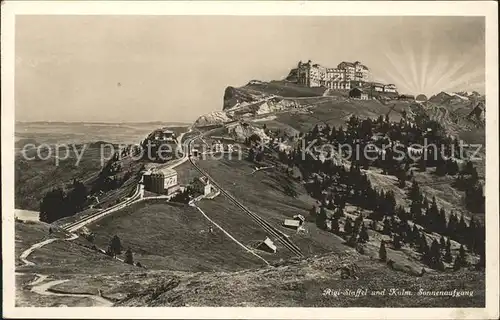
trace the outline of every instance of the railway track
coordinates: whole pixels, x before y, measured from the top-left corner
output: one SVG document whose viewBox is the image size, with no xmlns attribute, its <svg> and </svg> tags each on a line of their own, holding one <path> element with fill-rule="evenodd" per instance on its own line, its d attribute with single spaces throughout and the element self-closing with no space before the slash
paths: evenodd
<svg viewBox="0 0 500 320">
<path fill-rule="evenodd" d="M 212 178 L 208 174 L 198 167 L 190 157 L 189 159 L 190 163 L 216 187 L 239 208 L 249 215 L 253 220 L 267 232 L 271 235 L 275 237 L 278 241 L 295 255 L 299 257 L 304 257 L 299 247 L 294 244 L 288 237 L 287 235 L 282 232 L 258 215 L 254 213 L 243 205 L 239 201 L 226 191 Z"/>
<path fill-rule="evenodd" d="M 112 206 L 102 211 L 99 211 L 89 215 L 78 221 L 63 225 L 62 229 L 67 231 L 72 232 L 76 231 L 86 225 L 117 210 L 121 209 L 129 205 L 133 202 L 140 198 L 140 191 L 141 187 L 138 184 L 136 191 L 133 196 L 126 200 L 122 202 Z"/>
</svg>

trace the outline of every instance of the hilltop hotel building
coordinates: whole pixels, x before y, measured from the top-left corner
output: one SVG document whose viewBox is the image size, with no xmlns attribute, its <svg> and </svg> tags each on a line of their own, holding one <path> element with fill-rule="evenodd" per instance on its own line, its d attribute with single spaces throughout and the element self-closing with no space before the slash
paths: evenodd
<svg viewBox="0 0 500 320">
<path fill-rule="evenodd" d="M 372 87 L 375 91 L 384 92 L 397 92 L 396 85 L 392 84 L 369 83 L 371 76 L 369 69 L 359 61 L 353 63 L 349 62 L 342 62 L 335 68 L 328 68 L 317 64 L 313 64 L 310 59 L 309 61 L 305 63 L 299 62 L 297 68 L 297 83 L 310 87 L 318 87 L 322 86 L 330 89 L 349 90 L 355 87 L 360 87 L 368 85 Z"/>
</svg>

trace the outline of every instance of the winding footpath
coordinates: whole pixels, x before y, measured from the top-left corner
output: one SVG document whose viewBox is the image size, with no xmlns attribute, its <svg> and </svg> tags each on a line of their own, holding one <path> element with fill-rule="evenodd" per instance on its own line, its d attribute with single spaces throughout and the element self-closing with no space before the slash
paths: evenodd
<svg viewBox="0 0 500 320">
<path fill-rule="evenodd" d="M 27 260 L 27 257 L 35 250 L 53 242 L 59 239 L 55 238 L 52 238 L 35 244 L 26 250 L 21 254 L 20 259 L 25 265 L 26 266 L 31 266 L 35 265 L 34 263 Z"/>
<path fill-rule="evenodd" d="M 107 299 L 100 296 L 84 293 L 65 293 L 50 291 L 52 287 L 68 281 L 70 279 L 64 279 L 62 280 L 55 280 L 44 283 L 38 284 L 32 287 L 31 291 L 41 295 L 52 296 L 67 296 L 83 298 L 89 298 L 95 301 L 98 306 L 111 307 L 114 303 Z"/>
<path fill-rule="evenodd" d="M 46 282 L 49 276 L 47 275 L 35 273 L 35 279 L 27 284 L 32 288 L 29 290 L 40 295 L 49 296 L 61 296 L 70 297 L 89 298 L 95 301 L 98 306 L 106 306 L 108 307 L 113 306 L 113 302 L 101 296 L 84 293 L 57 292 L 51 291 L 53 287 L 70 280 L 68 279 L 54 280 Z M 55 238 L 48 239 L 33 245 L 29 248 L 22 252 L 20 258 L 25 266 L 33 266 L 36 264 L 26 259 L 33 251 L 40 248 L 57 240 L 70 241 L 74 240 L 78 238 L 78 234 L 71 234 L 71 236 L 65 239 Z M 16 273 L 16 275 L 23 275 L 27 273 Z"/>
</svg>

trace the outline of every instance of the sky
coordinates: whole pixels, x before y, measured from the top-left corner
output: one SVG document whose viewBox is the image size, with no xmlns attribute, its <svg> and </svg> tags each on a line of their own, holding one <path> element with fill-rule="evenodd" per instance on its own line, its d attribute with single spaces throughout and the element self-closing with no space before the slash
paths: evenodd
<svg viewBox="0 0 500 320">
<path fill-rule="evenodd" d="M 475 90 L 484 93 L 485 71 L 485 26 L 483 17 L 362 17 L 236 16 L 16 16 L 15 104 L 17 121 L 81 121 L 104 122 L 141 122 L 146 121 L 191 122 L 207 112 L 222 110 L 223 94 L 227 86 L 242 86 L 254 79 L 266 81 L 283 79 L 298 62 L 310 60 L 328 67 L 334 67 L 342 61 L 362 61 L 371 71 L 374 79 L 397 85 L 400 93 L 432 95 L 441 91 Z"/>
</svg>

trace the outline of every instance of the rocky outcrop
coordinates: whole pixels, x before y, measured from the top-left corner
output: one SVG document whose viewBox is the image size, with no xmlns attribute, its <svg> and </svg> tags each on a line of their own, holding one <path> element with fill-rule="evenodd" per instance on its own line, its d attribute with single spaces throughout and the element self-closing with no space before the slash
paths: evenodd
<svg viewBox="0 0 500 320">
<path fill-rule="evenodd" d="M 473 120 L 485 122 L 485 110 L 484 105 L 482 102 L 478 102 L 468 116 L 468 119 Z"/>
<path fill-rule="evenodd" d="M 252 115 L 260 115 L 280 111 L 288 109 L 300 107 L 300 103 L 295 100 L 291 99 L 284 99 L 279 97 L 273 96 L 268 96 L 268 97 L 250 104 L 248 103 L 243 103 L 227 110 L 226 110 L 229 115 L 235 117 L 240 117 L 247 114 Z"/>
<path fill-rule="evenodd" d="M 296 82 L 298 82 L 298 68 L 295 68 L 291 69 L 287 77 L 286 78 L 287 81 Z"/>
<path fill-rule="evenodd" d="M 253 135 L 259 136 L 260 140 L 266 142 L 270 141 L 270 137 L 265 133 L 263 129 L 255 127 L 248 123 L 239 122 L 227 127 L 227 131 L 228 135 L 232 137 L 237 141 L 243 141 Z"/>
<path fill-rule="evenodd" d="M 456 94 L 462 96 L 462 97 L 466 97 L 470 99 L 471 98 L 477 98 L 481 97 L 481 94 L 476 91 L 463 91 L 459 92 L 456 92 Z"/>
<path fill-rule="evenodd" d="M 479 93 L 475 91 L 469 92 L 444 92 L 444 91 L 432 96 L 429 100 L 430 102 L 440 104 L 452 104 L 463 103 L 469 101 L 473 101 L 484 100 L 484 97 L 479 94 Z"/>
<path fill-rule="evenodd" d="M 223 104 L 223 110 L 231 109 L 236 106 L 248 104 L 258 101 L 264 97 L 264 95 L 250 92 L 249 90 L 245 90 L 240 88 L 235 88 L 230 86 L 226 88 L 224 93 Z"/>
<path fill-rule="evenodd" d="M 219 125 L 228 122 L 232 121 L 232 120 L 225 112 L 221 111 L 215 111 L 210 113 L 209 113 L 199 117 L 195 122 L 194 125 L 196 127 L 206 126 Z"/>
</svg>

